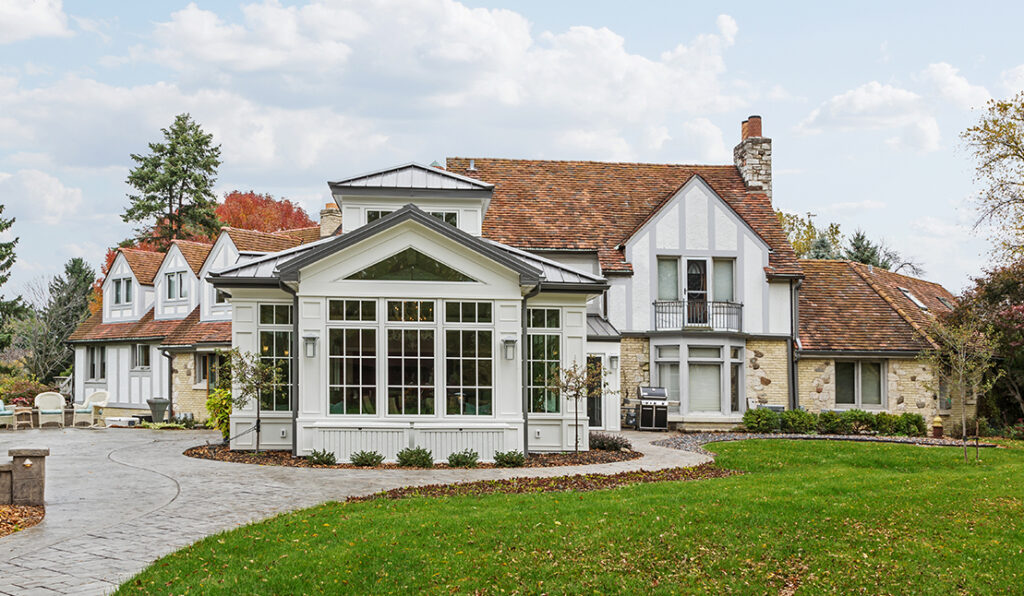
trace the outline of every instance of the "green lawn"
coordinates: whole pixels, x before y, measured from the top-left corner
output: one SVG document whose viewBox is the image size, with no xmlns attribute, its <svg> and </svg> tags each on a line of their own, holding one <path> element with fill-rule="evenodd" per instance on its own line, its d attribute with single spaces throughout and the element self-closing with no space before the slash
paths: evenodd
<svg viewBox="0 0 1024 596">
<path fill-rule="evenodd" d="M 330 593 L 483 592 L 564 593 L 651 592 L 774 593 L 797 586 L 797 593 L 847 592 L 882 593 L 1021 593 L 1024 581 L 1024 448 L 982 450 L 982 464 L 963 464 L 961 450 L 900 445 L 775 440 L 714 444 L 720 465 L 749 473 L 721 479 L 651 484 L 594 492 L 413 499 L 352 504 L 327 504 L 215 536 L 162 559 L 122 586 L 120 593 Z"/>
</svg>

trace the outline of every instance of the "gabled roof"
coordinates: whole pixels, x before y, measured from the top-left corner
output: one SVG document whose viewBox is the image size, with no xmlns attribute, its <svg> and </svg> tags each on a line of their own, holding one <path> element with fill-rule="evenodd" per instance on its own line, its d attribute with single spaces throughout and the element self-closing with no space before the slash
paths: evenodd
<svg viewBox="0 0 1024 596">
<path fill-rule="evenodd" d="M 944 298 L 952 303 L 956 299 L 944 288 L 937 284 L 848 261 L 824 260 L 800 260 L 805 276 L 799 298 L 799 328 L 800 346 L 803 351 L 870 352 L 918 352 L 934 347 L 927 331 L 933 316 L 950 310 L 938 298 Z M 928 312 L 922 309 L 900 291 L 900 287 L 908 289 L 928 307 Z"/>
<path fill-rule="evenodd" d="M 620 332 L 605 318 L 598 314 L 588 313 L 587 318 L 587 339 L 590 341 L 619 341 L 621 337 Z"/>
<path fill-rule="evenodd" d="M 117 250 L 125 257 L 126 261 L 134 274 L 138 282 L 143 285 L 152 285 L 155 277 L 165 257 L 165 253 L 137 249 L 121 248 Z"/>
<path fill-rule="evenodd" d="M 314 242 L 321 239 L 320 234 L 321 230 L 320 226 L 309 227 L 281 230 L 275 234 L 296 238 L 303 244 Z M 336 234 L 341 230 L 340 224 L 333 234 Z"/>
<path fill-rule="evenodd" d="M 800 275 L 800 265 L 775 215 L 770 200 L 765 194 L 749 192 L 736 166 L 622 163 L 474 158 L 474 170 L 469 170 L 470 158 L 448 158 L 447 165 L 449 172 L 468 174 L 495 185 L 489 208 L 483 223 L 484 236 L 518 248 L 564 250 L 591 250 L 597 253 L 603 274 L 632 272 L 620 246 L 693 176 L 700 176 L 771 248 L 768 275 Z"/>
<path fill-rule="evenodd" d="M 182 240 L 173 240 L 172 244 L 178 247 L 184 258 L 195 275 L 198 276 L 202 267 L 212 248 L 211 244 Z"/>
<path fill-rule="evenodd" d="M 84 322 L 68 337 L 67 342 L 72 343 L 104 341 L 128 341 L 161 340 L 176 329 L 182 320 L 154 320 L 154 309 L 150 308 L 140 320 L 131 322 L 115 323 L 102 323 L 102 312 L 94 313 Z"/>
<path fill-rule="evenodd" d="M 457 174 L 446 170 L 417 163 L 411 162 L 405 164 L 362 174 L 329 183 L 332 188 L 343 187 L 347 189 L 362 188 L 410 189 L 453 190 L 490 190 L 493 185 L 471 177 Z"/>
<path fill-rule="evenodd" d="M 282 233 L 273 233 L 227 227 L 221 229 L 229 236 L 238 251 L 243 252 L 260 252 L 264 253 L 280 251 L 298 246 L 302 242 L 300 238 Z"/>
<path fill-rule="evenodd" d="M 200 308 L 196 307 L 185 319 L 178 321 L 178 326 L 163 340 L 162 345 L 169 347 L 179 347 L 194 346 L 202 344 L 231 344 L 231 331 L 232 325 L 230 321 L 200 322 Z"/>
<path fill-rule="evenodd" d="M 582 271 L 561 263 L 512 247 L 485 239 L 484 241 L 522 261 L 538 269 L 541 273 L 541 285 L 543 290 L 555 291 L 562 287 L 567 290 L 576 291 L 589 289 L 599 291 L 608 287 L 606 280 L 601 277 Z"/>
</svg>

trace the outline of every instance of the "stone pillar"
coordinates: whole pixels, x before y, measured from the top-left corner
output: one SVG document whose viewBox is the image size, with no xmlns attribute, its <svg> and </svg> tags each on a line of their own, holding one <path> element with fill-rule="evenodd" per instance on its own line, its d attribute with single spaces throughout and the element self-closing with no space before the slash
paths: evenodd
<svg viewBox="0 0 1024 596">
<path fill-rule="evenodd" d="M 12 498 L 12 466 L 9 462 L 4 464 L 0 464 L 0 505 L 10 505 Z"/>
<path fill-rule="evenodd" d="M 11 505 L 40 506 L 44 504 L 45 480 L 45 459 L 49 454 L 49 449 L 10 449 L 9 454 L 13 459 L 11 466 L 12 477 L 11 496 Z"/>
<path fill-rule="evenodd" d="M 772 195 L 772 168 L 771 139 L 763 136 L 761 117 L 756 115 L 749 118 L 741 124 L 741 141 L 734 149 L 734 162 L 749 190 L 764 193 L 770 199 Z"/>
<path fill-rule="evenodd" d="M 334 235 L 337 230 L 341 227 L 342 221 L 342 217 L 341 212 L 337 204 L 333 203 L 327 203 L 324 208 L 320 213 L 320 237 L 325 238 Z"/>
</svg>

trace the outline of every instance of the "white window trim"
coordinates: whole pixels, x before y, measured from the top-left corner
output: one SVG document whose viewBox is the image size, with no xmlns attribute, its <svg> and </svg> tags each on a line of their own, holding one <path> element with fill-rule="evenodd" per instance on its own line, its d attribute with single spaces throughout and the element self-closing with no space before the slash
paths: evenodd
<svg viewBox="0 0 1024 596">
<path fill-rule="evenodd" d="M 111 285 L 112 300 L 111 301 L 113 307 L 120 308 L 127 308 L 132 306 L 134 298 L 132 277 L 120 277 L 112 280 Z"/>
<path fill-rule="evenodd" d="M 557 335 L 559 339 L 559 360 L 558 365 L 560 369 L 565 366 L 564 355 L 565 351 L 564 321 L 565 313 L 558 307 L 538 305 L 527 309 L 527 325 L 531 319 L 530 312 L 537 310 L 556 310 L 559 314 L 559 324 L 557 328 L 551 327 L 527 327 L 527 337 L 524 342 L 524 350 L 530 350 L 532 343 L 529 338 L 533 335 Z M 566 407 L 565 400 L 560 394 L 557 398 L 558 410 L 555 412 L 538 412 L 528 411 L 529 417 L 544 418 L 561 418 Z M 527 364 L 535 361 L 527 357 Z M 532 389 L 537 387 L 528 384 L 528 389 Z M 527 408 L 532 402 L 532 397 Z"/>
<path fill-rule="evenodd" d="M 164 297 L 167 302 L 180 302 L 188 299 L 188 289 L 185 284 L 186 277 L 184 271 L 167 272 L 164 277 L 166 288 L 165 286 Z M 169 295 L 171 288 L 170 281 L 171 277 L 175 279 L 177 290 L 176 296 L 173 297 Z"/>
<path fill-rule="evenodd" d="M 888 411 L 887 380 L 887 360 L 864 360 L 836 359 L 833 364 L 846 363 L 855 363 L 854 376 L 854 404 L 840 404 L 833 398 L 835 410 L 843 410 L 858 409 L 868 411 Z M 866 363 L 879 363 L 880 391 L 880 404 L 863 404 L 862 397 L 861 364 Z M 833 385 L 837 394 L 838 392 L 837 376 L 833 365 Z"/>
<path fill-rule="evenodd" d="M 295 340 L 293 323 L 297 315 L 292 302 L 275 302 L 267 301 L 258 303 L 256 309 L 257 347 L 261 344 L 260 336 L 263 331 L 275 332 L 280 331 L 286 331 L 293 335 L 288 350 L 289 354 L 285 357 L 289 362 L 291 381 L 282 384 L 288 389 L 289 412 L 295 404 L 293 400 L 298 398 L 294 394 L 293 388 L 297 374 L 298 359 L 292 349 Z M 260 318 L 262 306 L 271 306 L 275 307 L 284 306 L 288 307 L 291 311 L 292 322 L 286 323 L 262 323 Z M 263 412 L 273 413 L 278 412 L 283 412 L 286 410 L 268 410 L 262 409 L 262 397 L 256 396 L 256 406 Z M 258 351 L 257 358 L 262 360 L 262 355 Z"/>
<path fill-rule="evenodd" d="M 99 346 L 88 346 L 86 349 L 86 381 L 106 381 L 105 368 L 105 346 Z M 94 374 L 94 370 L 100 372 L 99 376 Z"/>
<path fill-rule="evenodd" d="M 449 418 L 456 418 L 469 421 L 476 420 L 484 420 L 496 417 L 497 407 L 497 401 L 496 380 L 498 363 L 504 354 L 499 354 L 498 335 L 495 326 L 495 308 L 493 302 L 485 300 L 445 300 L 441 302 L 440 323 L 440 332 L 441 351 L 438 358 L 441 375 L 440 380 L 442 388 L 442 403 L 441 416 Z M 478 385 L 471 386 L 476 390 L 487 389 L 491 390 L 491 414 L 447 414 L 448 387 L 447 376 L 447 333 L 448 329 L 459 332 L 470 330 L 491 332 L 491 382 L 490 386 Z M 491 309 L 491 322 L 447 322 L 447 304 L 454 303 L 462 304 L 467 302 L 479 304 L 484 303 L 489 304 Z M 460 361 L 467 360 L 483 360 L 476 357 L 466 357 L 461 353 L 455 358 Z"/>
<path fill-rule="evenodd" d="M 925 311 L 929 310 L 928 306 L 923 303 L 912 291 L 907 288 L 903 287 L 898 287 L 898 290 L 902 293 L 918 307 Z"/>
<path fill-rule="evenodd" d="M 130 347 L 131 352 L 130 357 L 131 371 L 147 371 L 151 370 L 151 364 L 152 356 L 150 344 L 131 344 Z M 141 360 L 138 355 L 144 350 L 147 355 L 147 360 L 151 363 L 146 365 L 140 365 L 137 363 Z"/>
</svg>

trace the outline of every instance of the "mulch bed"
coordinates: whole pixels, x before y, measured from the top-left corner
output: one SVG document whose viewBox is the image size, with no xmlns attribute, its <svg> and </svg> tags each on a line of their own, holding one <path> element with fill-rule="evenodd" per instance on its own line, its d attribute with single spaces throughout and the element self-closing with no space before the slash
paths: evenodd
<svg viewBox="0 0 1024 596">
<path fill-rule="evenodd" d="M 548 492 L 582 492 L 614 488 L 628 485 L 657 482 L 686 481 L 725 477 L 740 473 L 718 467 L 711 462 L 699 466 L 687 468 L 678 467 L 651 471 L 640 470 L 609 474 L 594 474 L 547 477 L 530 477 L 448 484 L 439 484 L 399 488 L 367 496 L 349 497 L 348 502 L 361 502 L 382 499 L 400 499 L 414 497 L 432 497 L 492 494 L 496 493 L 513 494 Z"/>
<path fill-rule="evenodd" d="M 681 433 L 653 442 L 654 445 L 695 452 L 711 456 L 715 455 L 702 447 L 712 442 L 759 439 L 822 440 L 831 441 L 897 443 L 924 446 L 946 446 L 961 447 L 963 442 L 959 439 L 945 437 L 941 438 L 897 436 L 850 435 L 816 435 L 772 433 L 702 432 L 695 433 Z M 979 443 L 979 447 L 988 448 L 999 447 L 990 443 Z M 969 441 L 968 446 L 974 447 L 973 441 Z"/>
<path fill-rule="evenodd" d="M 233 451 L 223 445 L 205 445 L 191 448 L 183 452 L 186 456 L 220 461 L 261 465 L 312 468 L 358 469 L 405 469 L 393 463 L 384 464 L 375 468 L 361 468 L 348 463 L 341 463 L 331 466 L 311 464 L 305 457 L 293 457 L 290 451 L 273 450 L 262 451 L 258 454 L 244 451 Z M 626 451 L 619 452 L 592 450 L 583 452 L 533 454 L 529 456 L 524 466 L 529 468 L 601 464 L 633 460 L 643 456 L 642 452 Z M 479 463 L 477 469 L 496 468 L 493 463 Z M 448 468 L 447 464 L 439 463 L 432 469 L 441 469 Z"/>
<path fill-rule="evenodd" d="M 37 524 L 43 519 L 45 512 L 44 506 L 28 506 L 0 505 L 0 537 L 15 533 Z"/>
</svg>

